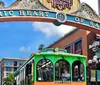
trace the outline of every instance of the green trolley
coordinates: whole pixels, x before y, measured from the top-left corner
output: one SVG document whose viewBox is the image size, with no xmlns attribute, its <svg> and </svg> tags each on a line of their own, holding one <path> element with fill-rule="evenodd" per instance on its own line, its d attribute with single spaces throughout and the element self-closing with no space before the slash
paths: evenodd
<svg viewBox="0 0 100 85">
<path fill-rule="evenodd" d="M 15 77 L 15 85 L 57 85 L 55 84 L 62 85 L 64 84 L 69 85 L 86 85 L 86 56 L 75 54 L 71 54 L 66 52 L 66 50 L 59 48 L 45 48 L 47 49 L 43 49 L 42 52 L 36 53 L 37 54 L 32 54 L 27 62 L 26 62 L 14 73 Z"/>
</svg>

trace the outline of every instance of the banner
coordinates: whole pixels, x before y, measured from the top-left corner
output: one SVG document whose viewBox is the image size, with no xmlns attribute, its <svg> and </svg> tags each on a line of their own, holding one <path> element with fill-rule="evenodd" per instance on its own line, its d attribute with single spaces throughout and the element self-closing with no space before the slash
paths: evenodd
<svg viewBox="0 0 100 85">
<path fill-rule="evenodd" d="M 95 82 L 96 80 L 96 71 L 95 70 L 91 70 L 91 76 L 90 80 L 91 82 Z"/>
<path fill-rule="evenodd" d="M 100 83 L 100 70 L 97 70 L 97 81 L 99 81 Z"/>
</svg>

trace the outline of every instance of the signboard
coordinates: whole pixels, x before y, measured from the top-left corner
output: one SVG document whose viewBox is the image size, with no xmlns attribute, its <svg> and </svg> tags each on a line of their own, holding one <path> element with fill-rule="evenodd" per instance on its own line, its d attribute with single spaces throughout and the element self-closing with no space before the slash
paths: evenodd
<svg viewBox="0 0 100 85">
<path fill-rule="evenodd" d="M 63 23 L 67 21 L 78 23 L 88 25 L 86 26 L 91 26 L 95 28 L 100 28 L 100 23 L 93 21 L 80 17 L 74 15 L 66 14 L 65 14 L 61 12 L 60 13 L 51 11 L 37 10 L 27 10 L 23 9 L 25 10 L 19 9 L 20 10 L 15 9 L 17 10 L 13 9 L 9 10 L 3 9 L 5 10 L 0 10 L 0 16 L 0 21 L 4 21 L 2 20 L 1 19 L 4 18 L 10 18 L 27 16 L 32 18 L 33 17 L 34 19 L 34 16 L 40 18 L 40 17 L 44 18 L 48 18 L 51 19 L 49 18 L 54 19 L 61 19 L 61 20 L 57 20 L 61 22 L 62 21 Z M 62 19 L 63 16 L 63 21 Z"/>
<path fill-rule="evenodd" d="M 27 0 L 29 1 L 21 0 L 17 0 L 13 3 L 11 4 L 13 5 L 8 6 L 7 10 L 8 9 L 17 9 L 15 8 L 20 9 L 24 9 L 22 8 L 27 9 L 38 9 L 47 10 L 51 10 L 56 12 L 71 13 L 78 11 L 80 8 L 81 7 L 80 0 Z"/>
<path fill-rule="evenodd" d="M 98 51 L 98 49 L 100 45 L 100 41 L 95 41 L 91 44 L 93 45 L 89 45 L 89 49 L 92 49 L 93 53 L 94 52 Z"/>
<path fill-rule="evenodd" d="M 91 70 L 91 76 L 90 80 L 91 82 L 95 82 L 96 80 L 96 71 L 95 70 Z"/>
<path fill-rule="evenodd" d="M 100 47 L 96 53 L 96 55 L 99 59 L 100 58 Z"/>
<path fill-rule="evenodd" d="M 69 14 L 76 11 L 78 11 L 79 8 L 80 10 L 80 0 L 35 0 L 33 4 L 33 2 L 34 1 L 29 0 L 29 2 L 24 2 L 24 0 L 23 0 L 23 4 L 21 0 L 17 1 L 19 0 L 15 1 L 12 5 L 7 8 L 3 9 L 3 7 L 0 11 L 0 22 L 15 21 L 36 21 L 45 22 L 49 22 L 53 23 L 58 26 L 62 24 L 73 26 L 79 28 L 86 30 L 92 31 L 97 33 L 100 34 L 100 22 L 95 21 L 85 18 Z M 32 4 L 30 4 L 31 2 Z"/>
<path fill-rule="evenodd" d="M 54 16 L 56 13 L 55 12 L 51 12 L 51 13 L 47 11 L 37 10 L 23 10 L 21 9 L 17 10 L 11 9 L 13 10 L 0 10 L 0 15 L 1 19 L 3 17 L 7 18 L 5 17 L 16 17 L 21 16 L 19 17 L 24 16 L 29 16 L 34 17 L 32 16 L 39 17 L 48 17 L 54 18 Z M 49 16 L 49 15 L 50 15 L 51 16 Z"/>
<path fill-rule="evenodd" d="M 58 12 L 71 13 L 77 11 L 80 7 L 80 0 L 39 0 L 40 2 L 41 3 L 47 8 L 54 11 Z"/>
<path fill-rule="evenodd" d="M 97 70 L 97 81 L 100 82 L 100 70 Z"/>
</svg>

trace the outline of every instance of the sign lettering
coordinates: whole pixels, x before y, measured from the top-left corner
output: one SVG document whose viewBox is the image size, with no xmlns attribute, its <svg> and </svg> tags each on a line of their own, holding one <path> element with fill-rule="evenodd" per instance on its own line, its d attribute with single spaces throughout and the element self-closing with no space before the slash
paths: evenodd
<svg viewBox="0 0 100 85">
<path fill-rule="evenodd" d="M 71 7 L 73 4 L 73 0 L 47 0 L 49 4 L 50 2 L 52 6 L 52 7 L 57 8 L 59 10 L 65 10 L 66 8 L 71 9 Z"/>
<path fill-rule="evenodd" d="M 89 20 L 89 24 L 88 25 L 96 28 L 100 28 L 100 23 Z M 80 17 L 75 17 L 74 21 L 80 23 L 84 23 L 85 21 L 85 19 Z"/>
<path fill-rule="evenodd" d="M 93 29 L 99 29 L 100 27 L 100 23 L 95 21 L 92 21 L 88 19 L 86 19 L 82 17 L 74 16 L 75 15 L 66 14 L 62 12 L 47 11 L 43 10 L 21 10 L 23 9 L 17 10 L 12 9 L 8 10 L 0 10 L 0 18 L 3 18 L 14 17 L 12 16 L 16 17 L 20 17 L 24 16 L 25 18 L 25 16 L 32 17 L 33 16 L 38 17 L 42 17 L 50 19 L 51 18 L 52 19 L 56 19 L 59 23 L 59 25 L 63 24 L 67 21 L 78 23 L 88 26 L 93 27 Z M 3 21 L 3 20 L 4 19 L 0 20 Z M 54 24 L 56 25 L 55 22 Z"/>
<path fill-rule="evenodd" d="M 0 17 L 4 17 L 17 16 L 35 16 L 44 17 L 48 17 L 49 12 L 42 11 L 38 11 L 37 9 L 37 11 L 33 10 L 7 10 L 3 11 L 4 10 L 0 11 Z"/>
</svg>

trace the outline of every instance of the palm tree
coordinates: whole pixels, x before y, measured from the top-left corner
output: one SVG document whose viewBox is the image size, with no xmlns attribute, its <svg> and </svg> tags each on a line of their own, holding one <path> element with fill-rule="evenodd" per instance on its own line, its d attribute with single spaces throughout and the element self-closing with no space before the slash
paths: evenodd
<svg viewBox="0 0 100 85">
<path fill-rule="evenodd" d="M 44 44 L 40 44 L 38 48 L 39 51 L 41 52 L 44 48 Z"/>
<path fill-rule="evenodd" d="M 3 85 L 13 85 L 15 81 L 14 76 L 14 74 L 10 74 L 8 77 L 4 78 L 3 83 Z"/>
</svg>

